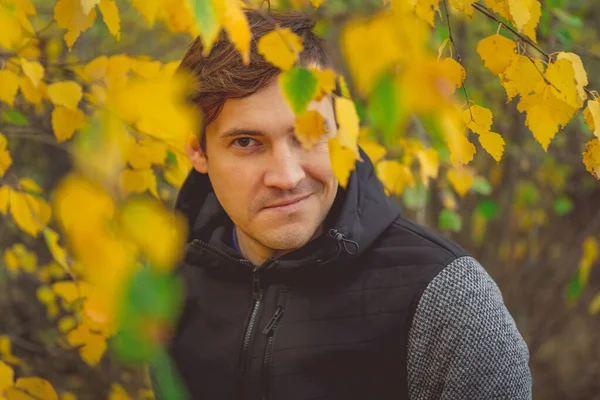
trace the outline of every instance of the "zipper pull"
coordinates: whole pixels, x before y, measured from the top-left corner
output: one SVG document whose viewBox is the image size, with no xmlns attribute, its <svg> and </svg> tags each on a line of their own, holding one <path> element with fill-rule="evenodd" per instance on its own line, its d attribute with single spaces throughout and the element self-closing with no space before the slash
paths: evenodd
<svg viewBox="0 0 600 400">
<path fill-rule="evenodd" d="M 258 299 L 260 296 L 260 284 L 259 273 L 256 271 L 254 271 L 253 274 L 253 297 L 254 299 Z"/>
<path fill-rule="evenodd" d="M 272 317 L 267 324 L 264 329 L 262 333 L 266 335 L 270 334 L 276 326 L 278 322 L 279 322 L 283 314 L 284 309 L 282 306 L 278 306 L 275 311 Z"/>
</svg>

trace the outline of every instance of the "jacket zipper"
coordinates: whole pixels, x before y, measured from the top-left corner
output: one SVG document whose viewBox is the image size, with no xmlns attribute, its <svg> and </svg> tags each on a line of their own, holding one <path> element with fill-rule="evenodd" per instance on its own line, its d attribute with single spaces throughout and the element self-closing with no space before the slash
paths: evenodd
<svg viewBox="0 0 600 400">
<path fill-rule="evenodd" d="M 272 355 L 276 332 L 285 310 L 284 306 L 286 293 L 282 291 L 278 296 L 278 304 L 273 315 L 265 327 L 262 332 L 267 338 L 262 367 L 261 376 L 261 399 L 266 400 L 270 399 L 271 371 Z"/>
<path fill-rule="evenodd" d="M 243 393 L 247 360 L 250 343 L 254 329 L 257 320 L 264 294 L 261 287 L 260 278 L 261 272 L 267 270 L 275 265 L 277 261 L 274 259 L 269 259 L 261 265 L 256 267 L 251 262 L 242 259 L 236 258 L 205 242 L 196 239 L 192 242 L 195 246 L 205 248 L 220 256 L 232 261 L 237 262 L 252 268 L 252 281 L 252 294 L 253 302 L 250 317 L 246 326 L 239 359 L 238 369 L 239 373 L 238 392 L 240 398 L 243 398 Z"/>
</svg>

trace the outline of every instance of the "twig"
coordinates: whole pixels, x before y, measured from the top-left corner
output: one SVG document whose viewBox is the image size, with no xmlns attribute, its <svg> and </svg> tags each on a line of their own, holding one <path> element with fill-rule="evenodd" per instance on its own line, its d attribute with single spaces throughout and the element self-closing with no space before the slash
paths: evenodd
<svg viewBox="0 0 600 400">
<path fill-rule="evenodd" d="M 73 152 L 69 148 L 57 142 L 49 132 L 27 128 L 23 128 L 11 126 L 0 126 L 0 130 L 8 137 L 33 141 L 49 145 L 56 148 L 63 150 L 69 153 Z"/>
<path fill-rule="evenodd" d="M 463 62 L 457 47 L 452 33 L 449 13 L 448 10 L 447 0 L 443 0 L 445 13 L 447 19 L 447 23 L 449 34 L 449 39 L 456 53 L 457 59 L 460 65 L 464 68 Z M 466 77 L 462 82 L 463 89 L 466 99 L 468 105 L 470 102 L 466 86 Z M 469 107 L 470 116 L 472 121 L 475 121 L 472 113 L 471 107 Z"/>
<path fill-rule="evenodd" d="M 551 59 L 551 56 L 533 42 L 531 39 L 517 31 L 503 22 L 499 20 L 497 16 L 495 15 L 488 9 L 484 6 L 478 3 L 473 3 L 472 5 L 474 9 L 475 9 L 487 17 L 497 22 L 503 26 L 508 30 L 525 42 L 532 46 L 535 49 L 542 54 L 549 60 Z"/>
</svg>

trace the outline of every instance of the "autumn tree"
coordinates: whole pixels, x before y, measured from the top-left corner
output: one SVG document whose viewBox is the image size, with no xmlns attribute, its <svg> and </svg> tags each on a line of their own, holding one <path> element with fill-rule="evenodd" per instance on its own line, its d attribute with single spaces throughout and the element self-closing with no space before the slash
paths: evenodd
<svg viewBox="0 0 600 400">
<path fill-rule="evenodd" d="M 176 72 L 179 62 L 132 51 L 133 45 L 144 50 L 143 37 L 121 52 L 84 58 L 76 45 L 90 35 L 111 35 L 114 48 L 124 48 L 130 32 L 123 16 L 129 12 L 149 30 L 160 26 L 167 38 L 186 37 L 182 44 L 200 34 L 206 54 L 221 33 L 231 39 L 244 62 L 248 62 L 252 36 L 243 9 L 252 6 L 269 19 L 269 8 L 288 7 L 304 9 L 319 21 L 315 30 L 339 47 L 340 70 L 305 68 L 295 63 L 304 46 L 300 37 L 280 27 L 258 40 L 258 53 L 281 70 L 278 80 L 296 118 L 297 137 L 308 149 L 325 134 L 322 115 L 306 106 L 342 87 L 334 102 L 340 131 L 329 142 L 331 161 L 340 185 L 345 186 L 356 162 L 360 162 L 359 146 L 369 155 L 388 194 L 408 204 L 427 201 L 422 194 L 436 191 L 440 206 L 435 220 L 441 230 L 462 232 L 462 220 L 457 204 L 470 193 L 489 197 L 495 178 L 484 174 L 478 160 L 500 166 L 511 142 L 498 126 L 497 112 L 478 101 L 462 54 L 463 47 L 452 28 L 484 19 L 491 32 L 472 46 L 489 79 L 495 81 L 539 148 L 546 152 L 571 120 L 582 117 L 591 133 L 578 159 L 570 162 L 584 167 L 596 179 L 600 179 L 600 96 L 590 86 L 581 57 L 575 52 L 543 48 L 537 39 L 548 15 L 539 0 L 393 0 L 389 1 L 295 0 L 284 1 L 190 0 L 113 0 L 0 0 L 0 210 L 3 227 L 3 264 L 8 279 L 17 283 L 26 274 L 30 298 L 51 325 L 14 331 L 10 327 L 22 320 L 16 315 L 0 323 L 0 395 L 9 398 L 64 399 L 78 397 L 153 397 L 142 367 L 150 362 L 171 369 L 162 345 L 176 323 L 182 303 L 181 283 L 170 274 L 182 256 L 187 235 L 185 222 L 167 208 L 190 168 L 182 148 L 197 133 L 201 115 L 184 101 L 188 80 Z M 37 375 L 41 370 L 13 353 L 13 343 L 32 343 L 43 355 L 72 360 L 75 353 L 90 370 L 102 370 L 105 392 L 96 393 L 67 379 Z M 568 289 L 571 302 L 579 296 L 599 255 L 593 231 L 580 243 L 582 259 Z M 27 141 L 43 145 L 61 167 L 59 174 L 31 162 L 20 152 Z M 497 211 L 490 198 L 479 203 L 471 221 L 472 232 L 480 238 Z M 175 373 L 163 382 L 172 399 L 185 396 Z M 518 207 L 514 211 L 530 228 L 545 217 Z M 592 313 L 600 310 L 599 296 L 590 303 Z M 525 202 L 532 188 L 523 186 Z M 558 173 L 548 166 L 547 174 Z"/>
</svg>

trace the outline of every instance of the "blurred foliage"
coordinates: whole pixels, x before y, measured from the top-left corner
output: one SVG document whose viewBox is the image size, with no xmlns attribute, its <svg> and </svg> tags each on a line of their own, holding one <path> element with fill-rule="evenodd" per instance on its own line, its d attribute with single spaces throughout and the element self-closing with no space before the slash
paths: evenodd
<svg viewBox="0 0 600 400">
<path fill-rule="evenodd" d="M 388 193 L 401 203 L 407 216 L 443 232 L 471 251 L 500 285 L 507 304 L 529 346 L 535 398 L 588 399 L 598 397 L 600 373 L 598 239 L 600 228 L 600 187 L 596 178 L 600 163 L 596 125 L 600 120 L 597 97 L 600 42 L 594 22 L 600 20 L 600 7 L 595 0 L 532 0 L 530 9 L 512 13 L 498 6 L 503 0 L 482 3 L 465 0 L 407 2 L 400 0 L 272 0 L 269 6 L 302 8 L 318 17 L 316 32 L 330 42 L 339 71 L 308 69 L 294 65 L 300 46 L 293 34 L 281 30 L 257 46 L 265 58 L 282 69 L 280 82 L 293 110 L 298 114 L 297 128 L 307 149 L 323 134 L 319 113 L 304 112 L 308 102 L 331 92 L 337 78 L 345 90 L 335 103 L 341 133 L 329 143 L 335 174 L 344 185 L 358 155 L 358 144 L 369 154 Z M 238 1 L 131 0 L 0 0 L 0 250 L 0 389 L 10 398 L 28 393 L 30 398 L 152 398 L 145 364 L 151 361 L 172 369 L 162 347 L 176 320 L 181 303 L 179 283 L 167 274 L 180 257 L 186 235 L 182 221 L 166 212 L 190 166 L 181 149 L 199 118 L 178 101 L 184 88 L 172 76 L 178 61 L 196 33 L 209 44 L 223 27 L 245 60 L 250 41 Z M 508 59 L 493 60 L 481 42 L 498 34 L 509 43 Z M 175 377 L 165 374 L 172 398 L 183 397 Z M 519 80 L 527 69 L 536 88 Z M 266 1 L 243 1 L 266 11 Z M 506 71 L 522 61 L 524 70 Z M 546 103 L 533 96 L 545 91 Z M 582 57 L 583 65 L 570 55 L 566 51 Z M 538 25 L 535 4 L 541 5 Z M 553 101 L 556 109 L 543 109 Z"/>
</svg>

